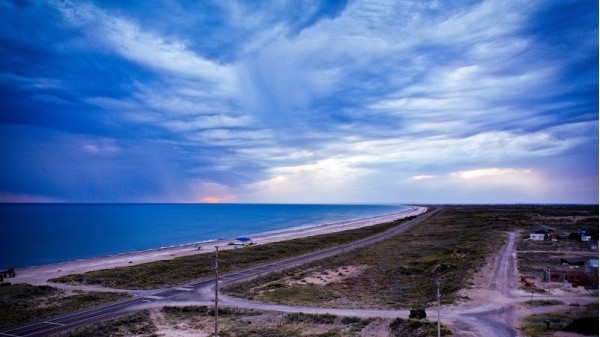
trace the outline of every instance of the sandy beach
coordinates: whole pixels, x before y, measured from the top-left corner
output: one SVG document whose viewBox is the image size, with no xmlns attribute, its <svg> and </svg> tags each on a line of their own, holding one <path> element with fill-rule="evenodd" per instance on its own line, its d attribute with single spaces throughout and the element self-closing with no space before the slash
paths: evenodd
<svg viewBox="0 0 600 337">
<path fill-rule="evenodd" d="M 189 255 L 214 252 L 216 245 L 221 250 L 235 248 L 230 244 L 233 238 L 210 242 L 194 243 L 173 247 L 113 255 L 58 263 L 17 269 L 17 277 L 6 280 L 12 283 L 27 283 L 37 285 L 47 284 L 49 279 L 65 275 L 83 273 L 89 271 L 132 265 L 161 260 L 166 260 Z M 254 243 L 261 244 L 317 235 L 364 227 L 417 215 L 425 212 L 428 208 L 416 206 L 411 206 L 407 211 L 374 217 L 334 223 L 305 228 L 295 228 L 288 230 L 255 235 L 251 237 Z"/>
</svg>

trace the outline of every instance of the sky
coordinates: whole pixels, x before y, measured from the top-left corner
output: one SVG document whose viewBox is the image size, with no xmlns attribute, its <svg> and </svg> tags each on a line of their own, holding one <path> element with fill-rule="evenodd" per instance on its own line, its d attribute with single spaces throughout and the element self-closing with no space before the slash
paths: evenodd
<svg viewBox="0 0 600 337">
<path fill-rule="evenodd" d="M 315 0 L 215 1 L 54 1 L 0 0 L 0 202 L 117 202 L 358 203 L 598 203 L 598 0 L 491 0 L 319 1 Z"/>
</svg>

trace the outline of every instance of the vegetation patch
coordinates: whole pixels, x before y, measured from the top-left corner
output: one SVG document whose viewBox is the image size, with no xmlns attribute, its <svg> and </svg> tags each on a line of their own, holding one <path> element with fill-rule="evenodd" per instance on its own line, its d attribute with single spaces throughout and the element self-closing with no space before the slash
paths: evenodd
<svg viewBox="0 0 600 337">
<path fill-rule="evenodd" d="M 578 333 L 586 335 L 599 335 L 598 303 L 579 307 L 573 307 L 568 311 L 555 313 L 539 314 L 529 316 L 525 319 L 521 330 L 525 336 L 538 337 L 553 336 L 556 331 L 565 331 Z"/>
<path fill-rule="evenodd" d="M 316 337 L 356 337 L 364 335 L 363 330 L 368 326 L 370 331 L 388 332 L 391 319 L 363 319 L 356 317 L 340 317 L 330 314 L 287 313 L 241 309 L 232 309 L 224 313 L 219 312 L 219 336 L 240 337 L 245 336 L 276 337 L 280 336 L 293 337 L 307 336 Z M 165 307 L 153 315 L 154 321 L 158 328 L 157 334 L 167 336 L 176 334 L 189 335 L 211 335 L 214 331 L 214 318 L 209 307 Z"/>
<path fill-rule="evenodd" d="M 68 332 L 55 335 L 57 337 L 111 337 L 115 336 L 158 337 L 156 333 L 157 329 L 154 323 L 150 318 L 150 314 L 148 310 L 144 310 L 136 313 L 119 318 L 100 323 L 78 328 Z"/>
<path fill-rule="evenodd" d="M 393 336 L 398 337 L 424 337 L 433 336 L 437 335 L 437 323 L 433 322 L 419 320 L 415 320 L 409 319 L 408 320 L 397 318 L 389 325 L 391 331 Z M 440 330 L 441 336 L 445 336 L 452 335 L 451 331 L 444 326 L 442 326 Z"/>
<path fill-rule="evenodd" d="M 564 302 L 557 300 L 532 300 L 534 301 L 528 301 L 523 303 L 534 307 L 545 306 L 564 305 Z"/>
<path fill-rule="evenodd" d="M 295 313 L 285 315 L 285 324 L 296 323 L 302 323 L 323 324 L 332 324 L 335 322 L 336 316 L 331 314 L 317 314 Z"/>
<path fill-rule="evenodd" d="M 0 328 L 10 327 L 26 323 L 32 321 L 62 314 L 101 304 L 112 302 L 129 297 L 131 296 L 125 293 L 103 292 L 66 291 L 48 286 L 34 286 L 26 284 L 17 284 L 13 285 L 5 286 L 0 287 Z"/>
</svg>

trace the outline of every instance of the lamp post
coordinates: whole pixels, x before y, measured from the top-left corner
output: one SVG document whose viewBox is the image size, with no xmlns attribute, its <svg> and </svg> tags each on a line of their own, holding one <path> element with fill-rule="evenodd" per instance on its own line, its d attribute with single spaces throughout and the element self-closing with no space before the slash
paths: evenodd
<svg viewBox="0 0 600 337">
<path fill-rule="evenodd" d="M 218 255 L 218 246 L 215 246 L 215 298 L 215 323 L 214 327 L 215 331 L 214 333 L 215 337 L 218 337 L 218 284 Z"/>
</svg>

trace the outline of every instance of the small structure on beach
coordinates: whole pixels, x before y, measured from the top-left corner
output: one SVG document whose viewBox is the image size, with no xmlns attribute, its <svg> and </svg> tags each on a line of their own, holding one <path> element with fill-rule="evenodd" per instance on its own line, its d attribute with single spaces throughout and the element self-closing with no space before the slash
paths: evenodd
<svg viewBox="0 0 600 337">
<path fill-rule="evenodd" d="M 16 273 L 14 269 L 15 268 L 11 268 L 4 270 L 0 270 L 0 283 L 4 281 L 4 278 L 12 278 L 16 277 Z"/>
<path fill-rule="evenodd" d="M 253 242 L 251 238 L 245 237 L 238 237 L 234 239 L 232 243 L 234 245 L 242 245 L 244 246 L 253 244 Z"/>
</svg>

